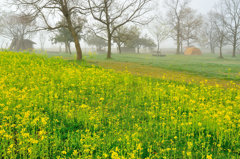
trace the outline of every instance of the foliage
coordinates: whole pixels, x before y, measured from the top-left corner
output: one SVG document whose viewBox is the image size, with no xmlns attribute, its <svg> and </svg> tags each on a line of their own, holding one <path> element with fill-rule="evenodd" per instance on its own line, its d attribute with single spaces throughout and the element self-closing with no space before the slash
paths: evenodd
<svg viewBox="0 0 240 159">
<path fill-rule="evenodd" d="M 74 39 L 73 38 L 70 31 L 69 30 L 69 29 L 62 27 L 58 29 L 57 28 L 57 33 L 55 35 L 51 40 L 54 44 L 59 43 L 63 43 L 68 42 L 66 43 L 73 42 Z M 80 38 L 79 34 L 78 37 Z"/>
<path fill-rule="evenodd" d="M 51 40 L 54 44 L 59 43 L 64 43 L 65 45 L 65 49 L 66 51 L 64 52 L 68 53 L 69 50 L 71 55 L 70 44 L 71 42 L 75 42 L 74 41 L 73 37 L 70 31 L 68 31 L 70 30 L 64 27 L 62 27 L 58 29 L 57 28 L 57 32 Z M 80 36 L 78 33 L 78 37 L 80 40 Z"/>
<path fill-rule="evenodd" d="M 107 43 L 105 40 L 95 36 L 89 36 L 86 42 L 87 42 L 88 45 L 92 46 L 96 46 L 97 48 L 97 50 L 103 50 L 101 49 L 109 45 Z"/>
<path fill-rule="evenodd" d="M 74 39 L 71 32 L 70 31 L 67 27 L 61 27 L 57 29 L 54 35 L 55 36 L 51 38 L 51 40 L 54 44 L 59 43 L 64 43 L 66 48 L 66 52 L 70 51 L 71 54 L 70 47 L 70 43 L 75 41 L 74 40 Z M 78 26 L 75 30 L 77 34 L 77 38 L 80 39 L 81 39 L 81 35 L 80 35 L 82 32 L 83 27 L 85 23 L 85 21 L 83 20 L 81 20 L 73 23 L 75 24 L 73 25 Z M 63 17 L 62 19 L 57 25 L 63 26 L 68 24 L 67 23 L 65 19 Z"/>
<path fill-rule="evenodd" d="M 57 58 L 47 58 L 34 54 L 7 52 L 0 52 L 0 70 L 0 84 L 0 155 L 4 158 L 102 158 L 199 158 L 226 158 L 239 157 L 240 150 L 239 135 L 239 116 L 240 92 L 236 89 L 226 89 L 205 86 L 203 82 L 201 86 L 191 85 L 147 78 L 135 77 L 128 73 L 118 73 L 112 70 L 107 70 L 75 61 L 71 62 Z"/>
<path fill-rule="evenodd" d="M 152 19 L 150 16 L 152 14 L 149 14 L 153 11 L 154 1 L 152 0 L 145 0 L 141 1 L 137 0 L 129 0 L 125 1 L 107 0 L 102 1 L 96 0 L 87 0 L 88 4 L 87 8 L 89 8 L 93 19 L 97 21 L 96 22 L 91 24 L 90 30 L 95 34 L 98 36 L 105 38 L 106 41 L 108 41 L 108 45 L 107 58 L 111 59 L 111 43 L 114 37 L 113 37 L 116 30 L 121 27 L 130 23 L 132 23 L 136 24 L 136 23 L 144 25 L 148 24 Z M 101 36 L 101 34 L 105 34 L 106 36 L 105 37 Z"/>
<path fill-rule="evenodd" d="M 131 40 L 138 36 L 139 32 L 139 28 L 135 26 L 129 26 L 131 27 L 124 26 L 120 26 L 122 27 L 117 28 L 113 36 L 113 41 L 117 44 L 119 53 L 121 53 L 121 46 L 125 43 L 126 43 Z"/>
<path fill-rule="evenodd" d="M 152 39 L 146 35 L 144 37 L 140 37 L 140 34 L 139 34 L 132 39 L 127 41 L 125 45 L 128 47 L 132 47 L 137 48 L 138 52 L 139 53 L 140 53 L 139 51 L 141 47 L 153 49 L 153 48 L 157 46 L 156 45 L 153 40 L 154 39 Z"/>
</svg>

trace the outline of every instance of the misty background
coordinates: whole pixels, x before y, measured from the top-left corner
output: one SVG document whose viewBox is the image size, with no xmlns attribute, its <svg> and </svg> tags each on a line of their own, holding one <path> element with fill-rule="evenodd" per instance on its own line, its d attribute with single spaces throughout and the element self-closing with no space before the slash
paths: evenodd
<svg viewBox="0 0 240 159">
<path fill-rule="evenodd" d="M 53 32 L 45 31 L 43 35 L 37 33 L 31 36 L 30 38 L 34 43 L 35 41 L 34 48 L 37 50 L 41 49 L 41 43 L 40 36 L 42 36 L 42 40 L 45 40 L 44 47 L 44 51 L 56 51 L 63 50 L 63 52 L 65 48 L 64 44 L 54 43 L 52 39 L 54 36 Z M 192 0 L 187 7 L 189 7 L 196 11 L 197 14 L 201 14 L 203 21 L 207 21 L 208 15 L 206 14 L 210 11 L 215 9 L 215 7 L 220 0 Z M 159 49 L 164 53 L 175 53 L 177 46 L 176 41 L 170 36 L 164 40 L 161 44 Z M 168 12 L 168 8 L 167 8 L 164 0 L 159 0 L 161 1 L 157 1 L 159 5 L 158 8 L 155 8 L 154 14 L 159 14 L 163 22 L 167 25 L 169 24 L 165 20 L 167 12 Z M 141 35 L 146 35 L 153 40 L 156 45 L 157 42 L 153 35 L 149 30 L 149 26 L 145 25 L 138 25 Z M 92 45 L 89 45 L 81 38 L 80 43 L 83 52 L 96 51 L 96 47 Z M 2 48 L 9 47 L 13 39 L 4 37 L 0 35 L 0 44 Z M 201 48 L 203 53 L 211 53 L 211 48 L 206 44 L 205 46 L 201 45 L 197 42 L 191 42 L 191 46 L 195 46 Z M 13 5 L 12 8 L 5 5 L 7 1 L 5 0 L 1 0 L 2 5 L 1 10 L 6 12 L 10 12 L 15 9 Z M 226 44 L 223 48 L 223 53 L 232 53 L 232 45 Z M 141 53 L 153 53 L 152 49 L 145 47 L 140 47 Z M 117 45 L 116 43 L 112 42 L 112 53 L 118 52 Z M 69 44 L 72 51 L 76 51 L 75 46 L 73 42 Z M 181 49 L 184 51 L 184 49 L 188 45 L 184 42 Z M 107 51 L 107 45 L 100 49 Z M 216 47 L 214 52 L 218 53 L 219 49 Z M 153 46 L 154 50 L 157 51 L 157 46 Z M 87 18 L 89 23 L 91 23 L 91 18 Z M 147 13 L 150 17 L 153 13 Z M 83 29 L 83 32 L 86 32 L 86 29 Z M 41 21 L 37 21 L 38 24 Z M 239 53 L 238 49 L 236 52 Z M 58 20 L 60 18 L 56 18 Z M 130 24 L 133 25 L 135 24 Z"/>
</svg>

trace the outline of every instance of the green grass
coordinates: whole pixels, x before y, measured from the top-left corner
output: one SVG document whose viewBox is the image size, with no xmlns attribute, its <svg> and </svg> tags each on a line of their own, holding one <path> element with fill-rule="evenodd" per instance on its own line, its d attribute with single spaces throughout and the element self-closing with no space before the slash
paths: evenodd
<svg viewBox="0 0 240 159">
<path fill-rule="evenodd" d="M 236 57 L 237 58 L 232 58 L 231 55 L 225 55 L 225 59 L 219 59 L 217 55 L 207 54 L 202 55 L 204 56 L 195 56 L 173 55 L 168 55 L 165 57 L 155 57 L 149 54 L 113 54 L 112 56 L 114 61 L 118 61 L 133 62 L 140 63 L 143 65 L 149 65 L 170 70 L 182 71 L 190 74 L 203 76 L 209 78 L 217 78 L 224 79 L 240 81 L 240 56 Z M 96 58 L 98 60 L 105 60 L 105 56 L 103 55 L 97 55 Z"/>
<path fill-rule="evenodd" d="M 219 59 L 217 54 L 204 54 L 201 56 L 195 56 L 175 55 L 171 54 L 164 57 L 156 57 L 149 54 L 112 54 L 112 58 L 111 61 L 115 61 L 128 62 L 139 63 L 143 65 L 148 65 L 165 69 L 170 70 L 180 71 L 186 73 L 194 75 L 199 75 L 208 78 L 216 78 L 236 81 L 240 81 L 240 54 L 235 59 L 229 54 L 225 54 L 223 59 Z M 88 54 L 84 54 L 84 59 L 89 60 L 97 60 L 104 61 L 108 60 L 105 54 L 92 54 L 91 56 Z M 74 58 L 75 53 L 71 55 L 67 54 L 48 54 L 49 57 L 56 56 L 61 56 L 68 59 Z"/>
</svg>

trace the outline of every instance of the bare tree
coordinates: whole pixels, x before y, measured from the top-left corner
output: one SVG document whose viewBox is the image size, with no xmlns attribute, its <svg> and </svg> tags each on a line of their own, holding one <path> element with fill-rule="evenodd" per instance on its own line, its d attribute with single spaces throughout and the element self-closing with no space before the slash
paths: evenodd
<svg viewBox="0 0 240 159">
<path fill-rule="evenodd" d="M 168 10 L 167 15 L 167 23 L 171 26 L 169 27 L 173 29 L 171 34 L 172 38 L 176 41 L 177 45 L 177 49 L 176 54 L 180 54 L 180 48 L 183 38 L 182 40 L 182 35 L 183 27 L 184 27 L 182 22 L 184 17 L 186 16 L 186 12 L 184 10 L 189 7 L 188 6 L 191 0 L 166 0 L 165 3 Z"/>
<path fill-rule="evenodd" d="M 208 11 L 207 17 L 206 17 L 202 27 L 200 30 L 200 37 L 201 37 L 199 41 L 199 44 L 203 47 L 208 46 L 210 49 L 212 54 L 215 54 L 215 49 L 217 46 L 217 42 L 218 40 L 216 36 L 216 30 L 214 28 L 214 20 L 215 20 L 213 15 L 214 15 L 212 11 L 210 11 L 209 13 Z"/>
<path fill-rule="evenodd" d="M 222 0 L 221 2 L 223 6 L 222 7 L 223 11 L 223 15 L 224 15 L 222 19 L 224 22 L 228 30 L 228 36 L 226 36 L 229 42 L 232 44 L 233 48 L 233 52 L 232 56 L 235 57 L 236 51 L 236 50 L 240 44 L 240 0 Z"/>
<path fill-rule="evenodd" d="M 200 35 L 200 30 L 203 24 L 203 18 L 201 14 L 197 14 L 197 11 L 192 9 L 193 8 L 186 8 L 182 11 L 185 13 L 184 19 L 183 17 L 182 38 L 185 42 L 186 41 L 188 47 L 193 43 L 197 41 L 199 39 Z"/>
<path fill-rule="evenodd" d="M 38 28 L 38 29 L 47 30 L 52 30 L 64 27 L 68 28 L 72 35 L 74 40 L 75 46 L 77 53 L 77 60 L 81 60 L 82 58 L 82 52 L 78 37 L 77 35 L 81 29 L 79 29 L 79 25 L 76 25 L 83 21 L 87 9 L 82 7 L 84 2 L 83 0 L 29 0 L 11 0 L 11 4 L 17 7 L 22 13 L 33 15 L 34 20 L 38 18 L 39 23 Z M 66 19 L 67 23 L 68 24 L 62 24 L 57 22 L 60 20 L 59 15 L 60 15 Z M 40 23 L 40 18 L 42 21 L 42 23 Z"/>
<path fill-rule="evenodd" d="M 158 19 L 154 20 L 149 26 L 148 29 L 150 33 L 151 33 L 153 37 L 157 42 L 157 53 L 158 55 L 161 54 L 160 49 L 160 45 L 170 37 L 170 33 L 171 31 L 168 25 L 165 24 L 165 23 Z"/>
<path fill-rule="evenodd" d="M 122 26 L 130 22 L 136 23 L 147 24 L 150 20 L 151 22 L 151 18 L 147 17 L 149 18 L 144 19 L 144 15 L 147 13 L 151 12 L 153 9 L 152 5 L 153 0 L 120 0 L 122 1 L 114 0 L 88 0 L 88 5 L 89 5 L 92 16 L 97 22 L 101 24 L 102 25 L 98 25 L 97 32 L 94 27 L 91 31 L 94 31 L 96 35 L 99 35 L 99 33 L 104 32 L 106 33 L 106 38 L 104 39 L 108 41 L 108 45 L 107 58 L 111 58 L 111 44 L 113 35 L 116 30 L 117 29 Z M 105 38 L 103 37 L 101 36 L 101 38 Z"/>
<path fill-rule="evenodd" d="M 39 34 L 39 40 L 41 47 L 41 52 L 44 52 L 44 45 L 46 41 L 46 36 L 47 38 L 46 34 L 48 34 L 44 31 L 40 31 Z"/>
<path fill-rule="evenodd" d="M 218 46 L 220 50 L 220 54 L 219 58 L 223 58 L 222 52 L 222 48 L 228 44 L 228 41 L 226 37 L 227 37 L 228 32 L 226 26 L 226 22 L 225 24 L 223 20 L 222 19 L 224 18 L 223 9 L 221 4 L 219 4 L 217 10 L 216 8 L 215 12 L 213 12 L 209 13 L 214 15 L 210 15 L 214 17 L 214 28 L 213 28 L 215 32 L 215 34 L 217 41 L 217 48 Z"/>
<path fill-rule="evenodd" d="M 31 36 L 33 28 L 35 28 L 35 21 L 30 21 L 31 18 L 32 20 L 32 16 L 30 15 L 18 14 L 12 13 L 8 13 L 4 12 L 1 19 L 2 23 L 1 25 L 3 30 L 2 35 L 4 37 L 12 40 L 14 38 L 22 40 L 27 37 Z"/>
<path fill-rule="evenodd" d="M 1 17 L 2 24 L 1 25 L 3 30 L 2 35 L 2 37 L 8 39 L 12 41 L 11 45 L 10 46 L 10 50 L 18 51 L 21 49 L 27 48 L 26 43 L 26 38 L 31 39 L 32 35 L 33 35 L 37 32 L 32 32 L 33 28 L 35 28 L 35 24 L 36 24 L 34 20 L 30 20 L 32 19 L 32 15 L 20 14 L 15 13 L 11 13 L 3 12 L 2 16 Z"/>
</svg>

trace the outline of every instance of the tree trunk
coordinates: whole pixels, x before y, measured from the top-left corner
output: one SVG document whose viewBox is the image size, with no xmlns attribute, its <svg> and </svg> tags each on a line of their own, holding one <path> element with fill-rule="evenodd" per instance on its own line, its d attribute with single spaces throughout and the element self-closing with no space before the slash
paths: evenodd
<svg viewBox="0 0 240 159">
<path fill-rule="evenodd" d="M 212 46 L 211 48 L 211 53 L 214 54 L 215 54 L 214 48 Z"/>
<path fill-rule="evenodd" d="M 220 47 L 220 58 L 223 58 L 222 53 L 222 47 Z"/>
<path fill-rule="evenodd" d="M 141 47 L 137 46 L 137 53 L 140 54 L 140 48 Z"/>
<path fill-rule="evenodd" d="M 108 45 L 107 58 L 110 59 L 111 59 L 111 39 L 112 37 L 110 31 L 110 26 L 107 27 L 108 37 Z"/>
<path fill-rule="evenodd" d="M 180 47 L 181 47 L 180 51 L 181 49 L 181 55 L 183 51 L 182 43 L 182 41 Z"/>
<path fill-rule="evenodd" d="M 237 45 L 233 46 L 233 53 L 232 57 L 235 57 L 236 51 L 236 46 Z"/>
<path fill-rule="evenodd" d="M 109 35 L 108 38 L 108 47 L 107 58 L 110 59 L 111 57 L 111 35 Z"/>
<path fill-rule="evenodd" d="M 236 35 L 234 35 L 234 39 L 233 48 L 233 52 L 232 57 L 235 57 L 236 51 Z"/>
<path fill-rule="evenodd" d="M 44 52 L 44 47 L 42 43 L 41 44 L 41 52 Z"/>
<path fill-rule="evenodd" d="M 223 58 L 222 53 L 222 44 L 220 44 L 220 57 L 218 58 Z"/>
<path fill-rule="evenodd" d="M 179 36 L 177 38 L 177 50 L 176 54 L 179 55 L 180 49 Z"/>
<path fill-rule="evenodd" d="M 13 38 L 13 39 L 10 46 L 10 50 L 13 51 L 14 45 L 15 45 L 17 40 L 15 39 L 17 38 Z"/>
<path fill-rule="evenodd" d="M 179 55 L 180 53 L 180 20 L 178 17 L 177 31 L 177 53 L 175 54 Z"/>
<path fill-rule="evenodd" d="M 70 17 L 69 18 L 66 14 L 65 18 L 66 17 L 69 29 L 73 37 L 74 41 L 77 54 L 77 60 L 82 60 L 82 52 L 79 40 L 76 32 L 72 24 Z"/>
<path fill-rule="evenodd" d="M 158 40 L 157 49 L 157 56 L 159 56 L 160 52 L 160 42 Z"/>
<path fill-rule="evenodd" d="M 68 45 L 66 41 L 65 44 L 65 53 L 68 53 Z"/>
<path fill-rule="evenodd" d="M 69 41 L 68 45 L 69 53 L 72 54 L 71 52 L 70 43 Z"/>
<path fill-rule="evenodd" d="M 75 46 L 77 53 L 77 60 L 82 60 L 82 51 L 80 45 L 79 40 L 75 32 L 73 33 L 75 33 L 73 37 L 74 39 Z"/>
<path fill-rule="evenodd" d="M 122 44 L 118 43 L 117 42 L 119 54 L 123 53 L 122 52 L 121 49 L 121 45 Z"/>
</svg>

